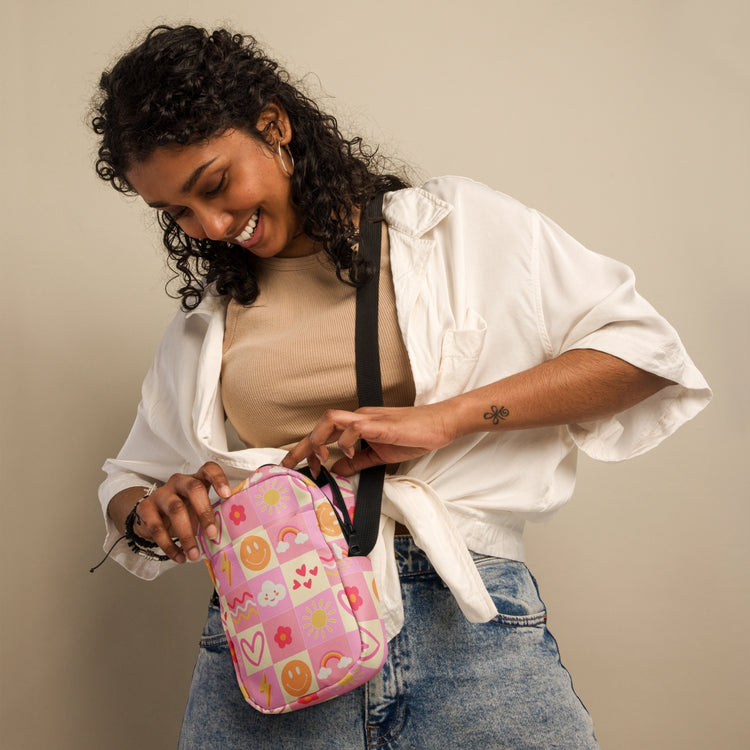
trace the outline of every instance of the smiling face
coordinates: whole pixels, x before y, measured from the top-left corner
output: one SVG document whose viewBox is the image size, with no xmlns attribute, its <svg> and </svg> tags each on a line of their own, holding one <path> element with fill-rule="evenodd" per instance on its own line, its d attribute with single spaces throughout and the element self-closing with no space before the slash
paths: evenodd
<svg viewBox="0 0 750 750">
<path fill-rule="evenodd" d="M 341 533 L 341 529 L 338 520 L 332 507 L 329 502 L 322 502 L 316 507 L 315 511 L 319 526 L 325 535 L 331 537 L 336 537 Z"/>
<path fill-rule="evenodd" d="M 128 182 L 150 206 L 166 211 L 189 237 L 235 243 L 261 257 L 293 257 L 314 253 L 316 249 L 311 240 L 301 232 L 302 218 L 292 202 L 290 178 L 284 170 L 276 146 L 280 142 L 287 169 L 291 169 L 291 160 L 284 147 L 291 141 L 291 128 L 283 108 L 270 104 L 263 111 L 257 125 L 258 131 L 268 133 L 275 147 L 241 130 L 229 130 L 206 141 L 182 147 L 172 146 L 158 148 L 144 160 L 133 165 L 127 172 Z"/>
<path fill-rule="evenodd" d="M 240 549 L 240 558 L 244 566 L 250 570 L 255 571 L 263 570 L 269 563 L 271 559 L 271 548 L 267 541 L 261 537 L 257 536 L 248 536 L 242 542 Z"/>
<path fill-rule="evenodd" d="M 306 694 L 310 689 L 312 685 L 312 673 L 309 666 L 304 662 L 300 660 L 291 660 L 284 668 L 281 675 L 281 680 L 284 690 L 290 695 L 294 697 L 300 697 Z"/>
</svg>

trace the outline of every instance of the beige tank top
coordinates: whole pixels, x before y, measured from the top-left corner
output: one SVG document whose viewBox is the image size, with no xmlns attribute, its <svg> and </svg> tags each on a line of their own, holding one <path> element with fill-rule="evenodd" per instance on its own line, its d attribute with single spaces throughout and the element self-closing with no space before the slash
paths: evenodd
<svg viewBox="0 0 750 750">
<path fill-rule="evenodd" d="M 324 252 L 304 257 L 259 259 L 257 265 L 260 294 L 252 305 L 244 306 L 232 301 L 227 310 L 221 378 L 221 394 L 226 415 L 247 447 L 276 447 L 288 449 L 309 433 L 327 408 L 351 410 L 357 409 L 354 338 L 356 289 L 338 280 L 332 264 Z M 384 406 L 408 406 L 414 404 L 415 390 L 408 357 L 397 321 L 387 236 L 383 231 L 379 296 L 379 334 Z"/>
</svg>

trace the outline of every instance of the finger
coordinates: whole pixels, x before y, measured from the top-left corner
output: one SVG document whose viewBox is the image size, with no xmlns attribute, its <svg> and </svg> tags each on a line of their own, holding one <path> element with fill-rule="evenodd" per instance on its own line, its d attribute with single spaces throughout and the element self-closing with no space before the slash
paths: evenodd
<svg viewBox="0 0 750 750">
<path fill-rule="evenodd" d="M 341 434 L 350 424 L 358 419 L 357 413 L 342 410 L 328 409 L 322 416 L 309 435 L 308 438 L 312 452 L 324 461 L 328 459 L 328 450 L 326 446 L 338 440 Z"/>
<path fill-rule="evenodd" d="M 213 485 L 203 466 L 195 475 L 179 475 L 174 483 L 174 494 L 162 508 L 189 559 L 195 561 L 201 556 L 195 535 L 199 523 L 209 538 L 215 539 L 218 534 L 214 511 L 208 493 L 208 488 Z M 230 485 L 224 476 L 227 488 Z"/>
<path fill-rule="evenodd" d="M 200 558 L 200 551 L 195 534 L 199 523 L 198 519 L 201 511 L 195 508 L 209 508 L 211 523 L 215 522 L 211 511 L 206 488 L 202 481 L 193 475 L 186 475 L 177 485 L 175 491 L 162 499 L 159 508 L 165 517 L 165 525 L 168 529 L 171 537 L 177 537 L 184 553 L 188 559 L 194 561 Z"/>
<path fill-rule="evenodd" d="M 289 451 L 280 464 L 286 468 L 293 468 L 306 459 L 311 468 L 316 467 L 328 460 L 329 454 L 327 446 L 322 446 L 320 450 L 316 451 L 312 448 L 310 440 L 310 435 L 298 443 L 294 448 Z"/>
<path fill-rule="evenodd" d="M 361 422 L 358 421 L 350 425 L 342 431 L 337 441 L 339 448 L 344 455 L 351 459 L 355 456 L 358 441 L 363 438 L 367 439 L 363 433 Z"/>
<path fill-rule="evenodd" d="M 222 468 L 214 462 L 206 462 L 199 470 L 196 475 L 212 487 L 220 497 L 225 498 L 229 497 L 231 493 L 231 485 Z"/>
<path fill-rule="evenodd" d="M 409 444 L 411 440 L 404 434 L 398 434 L 394 431 L 398 425 L 397 416 L 403 414 L 406 410 L 402 408 L 394 409 L 386 409 L 378 407 L 363 407 L 350 415 L 345 424 L 341 423 L 341 430 L 338 439 L 339 447 L 350 459 L 355 453 L 358 440 L 365 440 L 370 443 L 402 445 Z"/>
<path fill-rule="evenodd" d="M 365 450 L 354 453 L 351 457 L 344 457 L 335 462 L 331 468 L 331 471 L 346 477 L 351 476 L 365 469 L 385 463 L 369 445 Z"/>
<path fill-rule="evenodd" d="M 321 462 L 315 455 L 311 455 L 313 456 L 308 457 L 308 466 L 313 478 L 317 479 L 320 473 L 321 467 Z"/>
<path fill-rule="evenodd" d="M 215 520 L 215 513 L 207 493 L 196 492 L 195 497 L 191 496 L 191 508 L 195 513 L 199 523 L 209 539 L 216 539 L 218 530 Z M 196 474 L 199 479 L 213 488 L 219 497 L 225 499 L 231 496 L 232 490 L 230 483 L 223 470 L 219 465 L 213 462 L 206 462 Z"/>
<path fill-rule="evenodd" d="M 314 455 L 311 451 L 308 438 L 307 437 L 302 440 L 293 448 L 289 451 L 281 462 L 281 465 L 290 469 L 295 467 L 310 455 Z"/>
<path fill-rule="evenodd" d="M 173 532 L 165 526 L 165 519 L 157 503 L 159 499 L 153 495 L 141 502 L 138 508 L 138 514 L 142 522 L 138 527 L 137 534 L 147 540 L 155 542 L 167 556 L 175 562 L 183 563 L 187 560 L 184 553 L 172 540 Z"/>
</svg>

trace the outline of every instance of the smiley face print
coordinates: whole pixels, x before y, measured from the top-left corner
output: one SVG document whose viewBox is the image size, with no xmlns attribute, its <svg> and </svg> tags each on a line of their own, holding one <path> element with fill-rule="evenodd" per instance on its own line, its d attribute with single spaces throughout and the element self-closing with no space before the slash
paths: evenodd
<svg viewBox="0 0 750 750">
<path fill-rule="evenodd" d="M 320 529 L 326 536 L 335 537 L 341 533 L 341 529 L 338 520 L 332 507 L 329 502 L 321 502 L 315 509 L 316 515 Z"/>
<path fill-rule="evenodd" d="M 261 537 L 257 536 L 249 536 L 242 541 L 240 549 L 240 558 L 244 566 L 252 571 L 260 571 L 267 567 L 271 559 L 271 548 L 269 543 Z"/>
<path fill-rule="evenodd" d="M 281 682 L 284 689 L 288 694 L 294 697 L 300 697 L 308 693 L 312 685 L 312 672 L 309 666 L 303 661 L 296 659 L 287 663 L 283 669 L 281 675 Z"/>
</svg>

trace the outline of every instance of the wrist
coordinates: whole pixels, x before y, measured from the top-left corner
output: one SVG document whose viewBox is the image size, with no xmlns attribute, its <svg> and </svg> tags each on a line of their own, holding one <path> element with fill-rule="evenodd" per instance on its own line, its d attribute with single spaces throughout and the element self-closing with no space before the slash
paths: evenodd
<svg viewBox="0 0 750 750">
<path fill-rule="evenodd" d="M 147 498 L 156 488 L 155 484 L 148 487 L 132 487 L 118 493 L 110 499 L 107 509 L 107 513 L 122 534 L 111 546 L 101 561 L 95 566 L 90 569 L 91 574 L 102 565 L 108 558 L 117 544 L 124 540 L 127 541 L 128 547 L 135 553 L 150 559 L 167 560 L 167 556 L 153 552 L 151 548 L 159 546 L 135 533 L 133 527 L 138 517 L 137 510 L 141 502 Z M 131 508 L 126 514 L 126 508 Z"/>
<path fill-rule="evenodd" d="M 149 486 L 133 486 L 119 492 L 112 497 L 109 502 L 107 508 L 107 514 L 113 522 L 118 531 L 123 535 L 125 531 L 125 521 L 128 515 L 136 503 L 141 500 L 149 489 Z"/>
<path fill-rule="evenodd" d="M 147 547 L 152 547 L 157 545 L 151 540 L 146 539 L 136 531 L 136 526 L 141 526 L 142 522 L 138 514 L 138 509 L 142 502 L 152 494 L 156 487 L 154 484 L 147 488 L 143 488 L 143 493 L 139 499 L 135 502 L 124 521 L 124 533 L 129 543 L 132 541 L 140 546 Z"/>
<path fill-rule="evenodd" d="M 479 389 L 455 397 L 446 402 L 450 407 L 452 428 L 456 437 L 460 437 L 477 432 L 492 432 L 509 428 L 510 411 L 503 400 L 499 398 L 499 394 L 491 392 L 487 389 Z"/>
<path fill-rule="evenodd" d="M 162 561 L 168 560 L 169 556 L 153 551 L 159 545 L 155 542 L 144 538 L 136 531 L 136 527 L 141 525 L 141 520 L 138 514 L 138 509 L 142 502 L 148 498 L 156 488 L 157 484 L 152 484 L 149 488 L 145 488 L 144 494 L 135 503 L 125 519 L 124 526 L 124 535 L 127 541 L 128 546 L 132 552 L 148 559 Z"/>
</svg>

